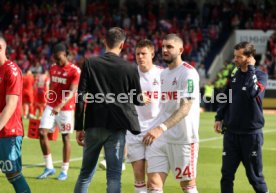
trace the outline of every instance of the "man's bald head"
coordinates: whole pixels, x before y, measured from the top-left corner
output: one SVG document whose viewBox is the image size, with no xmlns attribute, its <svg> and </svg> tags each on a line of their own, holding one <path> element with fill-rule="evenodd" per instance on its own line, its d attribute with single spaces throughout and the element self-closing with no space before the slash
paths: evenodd
<svg viewBox="0 0 276 193">
<path fill-rule="evenodd" d="M 172 34 L 174 33 L 170 34 L 167 34 L 164 38 L 164 40 L 172 40 L 177 43 L 180 47 L 183 47 L 183 40 L 176 34 Z"/>
</svg>

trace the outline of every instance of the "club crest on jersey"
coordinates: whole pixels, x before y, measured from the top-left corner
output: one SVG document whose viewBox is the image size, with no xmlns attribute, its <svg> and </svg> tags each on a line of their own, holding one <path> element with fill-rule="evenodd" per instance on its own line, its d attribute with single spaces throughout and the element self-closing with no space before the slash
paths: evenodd
<svg viewBox="0 0 276 193">
<path fill-rule="evenodd" d="M 156 78 L 154 78 L 153 85 L 159 85 L 159 84 Z"/>
<path fill-rule="evenodd" d="M 172 83 L 172 85 L 177 85 L 177 81 L 175 77 L 174 80 Z"/>
<path fill-rule="evenodd" d="M 68 74 L 69 73 L 65 72 L 64 71 L 63 76 L 67 76 Z"/>
</svg>

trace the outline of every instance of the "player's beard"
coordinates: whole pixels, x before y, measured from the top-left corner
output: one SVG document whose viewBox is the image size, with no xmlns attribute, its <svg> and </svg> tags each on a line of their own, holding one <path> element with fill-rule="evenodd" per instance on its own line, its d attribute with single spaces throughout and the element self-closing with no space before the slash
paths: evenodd
<svg viewBox="0 0 276 193">
<path fill-rule="evenodd" d="M 163 56 L 163 61 L 169 66 L 171 64 L 176 60 L 177 56 L 171 55 L 170 57 L 164 58 Z"/>
</svg>

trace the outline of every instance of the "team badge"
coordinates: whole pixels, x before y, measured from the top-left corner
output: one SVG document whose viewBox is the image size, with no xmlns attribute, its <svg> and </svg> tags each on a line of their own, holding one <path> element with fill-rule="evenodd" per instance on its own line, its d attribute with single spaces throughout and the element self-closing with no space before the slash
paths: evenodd
<svg viewBox="0 0 276 193">
<path fill-rule="evenodd" d="M 158 80 L 157 82 L 156 78 L 154 78 L 153 85 L 159 85 Z"/>
<path fill-rule="evenodd" d="M 174 80 L 172 83 L 172 85 L 177 85 L 177 81 L 175 77 Z"/>
</svg>

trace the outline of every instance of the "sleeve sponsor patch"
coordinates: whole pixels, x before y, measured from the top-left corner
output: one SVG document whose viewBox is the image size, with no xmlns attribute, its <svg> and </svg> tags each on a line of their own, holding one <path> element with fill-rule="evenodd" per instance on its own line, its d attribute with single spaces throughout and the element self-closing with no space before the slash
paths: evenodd
<svg viewBox="0 0 276 193">
<path fill-rule="evenodd" d="M 192 79 L 188 79 L 188 93 L 193 93 L 194 89 L 194 84 Z"/>
</svg>

